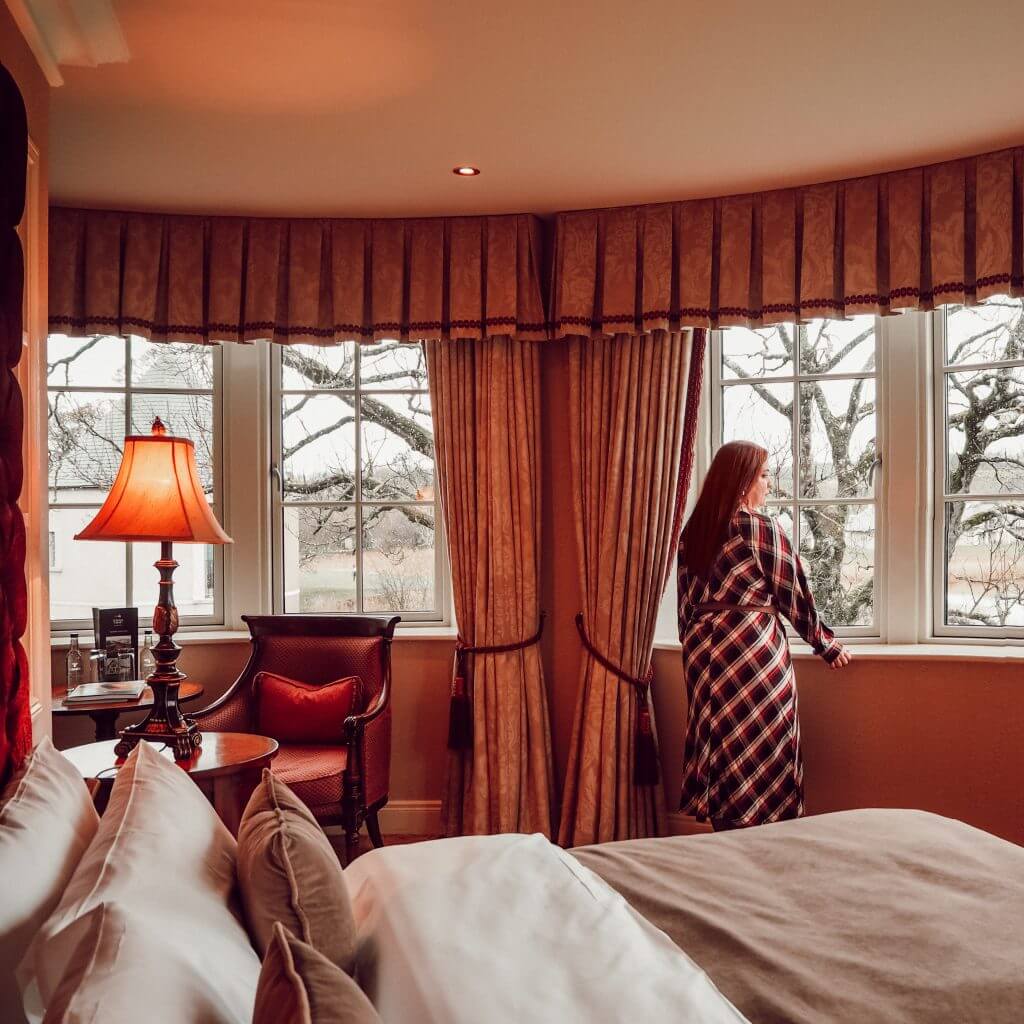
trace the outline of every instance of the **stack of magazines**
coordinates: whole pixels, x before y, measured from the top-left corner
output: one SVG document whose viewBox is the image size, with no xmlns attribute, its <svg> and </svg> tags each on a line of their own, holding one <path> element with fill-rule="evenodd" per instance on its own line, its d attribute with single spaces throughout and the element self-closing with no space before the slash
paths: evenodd
<svg viewBox="0 0 1024 1024">
<path fill-rule="evenodd" d="M 107 681 L 83 684 L 75 687 L 67 693 L 65 700 L 66 704 L 109 701 L 137 701 L 146 685 L 145 680 L 123 680 L 121 681 Z"/>
</svg>

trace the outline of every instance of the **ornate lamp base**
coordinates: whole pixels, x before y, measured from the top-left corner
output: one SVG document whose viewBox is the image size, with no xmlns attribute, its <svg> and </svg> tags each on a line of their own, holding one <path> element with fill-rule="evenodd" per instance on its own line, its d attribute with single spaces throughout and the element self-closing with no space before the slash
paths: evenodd
<svg viewBox="0 0 1024 1024">
<path fill-rule="evenodd" d="M 159 639 L 152 652 L 158 669 L 146 679 L 153 692 L 154 700 L 152 708 L 144 721 L 121 730 L 119 743 L 115 746 L 115 756 L 126 757 L 140 740 L 163 743 L 172 748 L 176 760 L 189 760 L 201 746 L 201 735 L 195 721 L 183 715 L 178 705 L 179 685 L 187 677 L 175 667 L 180 647 L 174 643 L 173 636 L 178 626 L 178 615 L 173 598 L 173 573 L 179 564 L 173 559 L 171 542 L 161 542 L 161 558 L 154 564 L 160 574 L 160 598 L 154 612 L 153 627 Z"/>
<path fill-rule="evenodd" d="M 151 677 L 147 681 L 153 690 L 154 704 L 146 718 L 141 722 L 127 727 L 120 731 L 120 738 L 115 748 L 115 756 L 126 757 L 140 740 L 165 744 L 173 750 L 175 760 L 189 760 L 201 746 L 202 736 L 195 721 L 182 714 L 178 705 L 179 682 L 186 677 L 182 673 L 179 680 L 172 683 L 162 682 Z"/>
</svg>

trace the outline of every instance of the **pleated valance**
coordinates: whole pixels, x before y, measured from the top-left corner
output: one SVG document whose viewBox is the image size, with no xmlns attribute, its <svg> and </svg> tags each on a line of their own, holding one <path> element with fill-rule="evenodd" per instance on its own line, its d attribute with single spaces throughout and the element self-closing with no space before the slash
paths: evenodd
<svg viewBox="0 0 1024 1024">
<path fill-rule="evenodd" d="M 929 309 L 943 303 L 973 303 L 994 294 L 1021 294 L 1024 287 L 1022 260 L 1024 229 L 1024 147 L 914 169 L 791 189 L 713 199 L 558 214 L 556 224 L 551 321 L 556 336 L 638 333 L 684 327 L 750 326 L 863 313 L 885 314 L 903 308 Z"/>
<path fill-rule="evenodd" d="M 136 334 L 151 339 L 208 343 L 268 338 L 287 343 L 399 338 L 406 340 L 515 336 L 525 340 L 547 336 L 541 274 L 542 239 L 539 219 L 526 215 L 389 220 L 337 219 L 282 219 L 128 213 L 55 207 L 50 210 L 49 293 L 51 331 L 62 333 Z"/>
<path fill-rule="evenodd" d="M 561 213 L 555 217 L 553 275 L 542 277 L 546 225 L 532 215 L 405 219 L 283 219 L 149 214 L 55 208 L 50 213 L 50 326 L 62 333 L 133 333 L 157 340 L 321 342 L 391 338 L 418 340 L 514 336 L 523 340 L 784 322 L 980 301 L 991 295 L 1024 293 L 1024 146 L 914 169 L 783 190 L 671 203 Z"/>
</svg>

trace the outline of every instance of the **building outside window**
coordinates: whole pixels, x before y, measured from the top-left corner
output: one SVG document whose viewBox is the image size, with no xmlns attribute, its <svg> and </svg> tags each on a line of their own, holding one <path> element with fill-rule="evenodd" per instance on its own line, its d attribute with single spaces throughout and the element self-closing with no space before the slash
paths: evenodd
<svg viewBox="0 0 1024 1024">
<path fill-rule="evenodd" d="M 401 613 L 404 620 L 443 621 L 446 607 L 445 567 L 435 483 L 434 446 L 423 346 L 384 341 L 373 345 L 345 344 L 327 347 L 296 345 L 275 347 L 274 516 L 276 607 L 286 612 Z"/>
<path fill-rule="evenodd" d="M 217 349 L 185 344 L 153 344 L 135 336 L 129 340 L 109 336 L 75 337 L 51 335 L 47 347 L 49 524 L 51 561 L 63 571 L 50 577 L 50 615 L 54 630 L 91 626 L 91 607 L 135 605 L 147 615 L 155 601 L 158 544 L 75 543 L 73 537 L 90 521 L 104 500 L 119 468 L 125 434 L 147 434 L 158 415 L 171 433 L 193 439 L 201 482 L 216 514 L 220 514 L 219 392 L 220 354 Z M 177 545 L 174 555 L 181 565 L 175 576 L 177 602 L 183 623 L 223 622 L 220 596 L 221 554 L 198 545 Z"/>
</svg>

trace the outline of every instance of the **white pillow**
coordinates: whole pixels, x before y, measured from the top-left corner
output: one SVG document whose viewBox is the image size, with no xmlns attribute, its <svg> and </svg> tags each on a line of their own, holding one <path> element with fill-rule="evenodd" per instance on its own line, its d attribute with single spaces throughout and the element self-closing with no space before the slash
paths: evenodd
<svg viewBox="0 0 1024 1024">
<path fill-rule="evenodd" d="M 139 743 L 118 773 L 96 837 L 83 858 L 55 912 L 46 921 L 18 971 L 30 1020 L 48 1005 L 59 987 L 88 986 L 88 997 L 104 1003 L 103 1024 L 120 1024 L 122 1018 L 107 1012 L 106 1006 L 135 1005 L 137 1018 L 155 1024 L 201 1021 L 205 1024 L 250 1024 L 261 964 L 231 906 L 235 875 L 235 841 L 196 785 L 183 770 L 144 741 Z M 107 903 L 123 942 L 92 934 L 106 917 L 97 908 Z M 82 963 L 83 942 L 100 957 L 116 958 L 116 969 L 91 973 L 89 957 Z M 147 978 L 160 974 L 159 999 L 152 998 Z"/>
<path fill-rule="evenodd" d="M 54 909 L 95 832 L 99 821 L 88 791 L 78 771 L 53 746 L 49 738 L 44 736 L 0 797 L 0 979 L 0 1020 L 8 1024 L 23 1024 L 22 1000 L 15 979 L 15 970 L 38 929 Z"/>
<path fill-rule="evenodd" d="M 704 971 L 593 872 L 540 835 L 497 835 L 457 838 L 377 849 L 357 858 L 344 872 L 357 926 L 356 977 L 386 1024 L 520 1024 L 525 1021 L 550 1021 L 565 1024 L 740 1024 L 746 1019 L 720 994 Z"/>
</svg>

